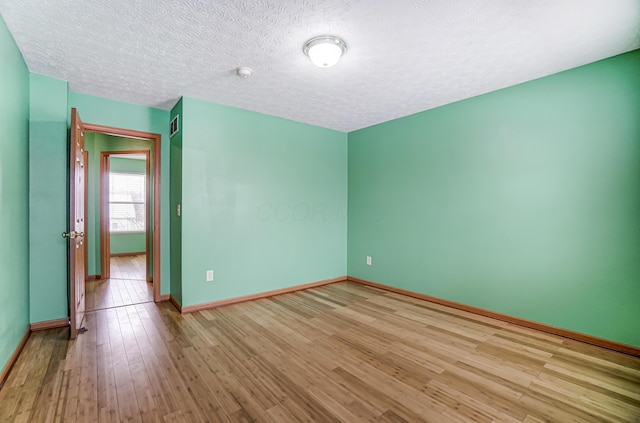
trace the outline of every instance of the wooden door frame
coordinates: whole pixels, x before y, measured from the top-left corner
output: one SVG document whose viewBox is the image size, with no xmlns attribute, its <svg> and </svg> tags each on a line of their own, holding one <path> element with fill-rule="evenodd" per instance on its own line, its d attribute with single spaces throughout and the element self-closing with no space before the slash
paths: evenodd
<svg viewBox="0 0 640 423">
<path fill-rule="evenodd" d="M 153 157 L 154 155 L 153 163 L 154 167 L 153 174 L 153 223 L 152 227 L 153 247 L 152 255 L 153 259 L 153 286 L 154 302 L 161 302 L 160 285 L 161 281 L 160 274 L 160 247 L 161 243 L 160 228 L 160 181 L 161 135 L 158 134 L 112 127 L 101 125 L 84 123 L 85 132 L 92 132 L 121 137 L 139 139 L 152 141 Z M 108 243 L 108 220 L 104 220 L 105 214 L 101 213 L 100 221 L 101 233 L 101 245 L 106 238 Z M 102 188 L 103 180 L 103 176 L 102 167 L 104 162 L 101 155 L 100 167 L 101 203 L 102 204 L 102 196 L 106 194 Z M 150 234 L 147 227 L 147 252 L 149 249 Z M 148 157 L 147 162 L 147 174 L 149 177 L 150 160 Z M 101 275 L 104 275 L 105 268 L 101 266 Z M 103 249 L 101 252 L 102 259 L 106 255 Z M 114 153 L 127 154 L 123 151 L 113 152 Z M 106 237 L 103 232 L 103 224 L 107 235 Z M 151 192 L 147 192 L 147 199 L 150 193 Z M 108 190 L 106 193 L 108 201 Z"/>
<path fill-rule="evenodd" d="M 151 149 L 147 150 L 100 151 L 100 230 L 101 246 L 100 250 L 101 278 L 106 279 L 110 278 L 110 232 L 109 223 L 110 219 L 109 210 L 109 196 L 110 188 L 109 184 L 110 164 L 110 160 L 111 156 L 136 154 L 145 156 L 145 174 L 146 178 L 145 191 L 145 251 L 146 255 L 145 272 L 145 280 L 152 282 L 149 278 L 149 266 L 151 259 L 149 252 L 150 243 L 149 218 L 150 192 L 150 155 Z"/>
<path fill-rule="evenodd" d="M 84 254 L 85 266 L 85 273 L 84 277 L 86 282 L 89 278 L 88 269 L 89 269 L 88 262 L 88 247 L 89 243 L 88 240 L 89 236 L 88 225 L 88 209 L 89 179 L 89 157 L 88 152 L 85 147 L 85 151 L 83 151 L 84 165 L 84 176 L 85 180 L 84 193 L 84 199 L 85 215 L 84 219 L 85 225 L 85 232 L 84 236 L 85 246 Z"/>
</svg>

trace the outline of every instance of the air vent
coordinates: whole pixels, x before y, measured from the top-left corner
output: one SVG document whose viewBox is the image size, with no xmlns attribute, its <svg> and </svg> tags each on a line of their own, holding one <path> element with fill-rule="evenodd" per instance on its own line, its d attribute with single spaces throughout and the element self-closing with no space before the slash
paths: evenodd
<svg viewBox="0 0 640 423">
<path fill-rule="evenodd" d="M 178 132 L 179 128 L 179 115 L 176 115 L 170 124 L 170 137 L 172 137 Z"/>
</svg>

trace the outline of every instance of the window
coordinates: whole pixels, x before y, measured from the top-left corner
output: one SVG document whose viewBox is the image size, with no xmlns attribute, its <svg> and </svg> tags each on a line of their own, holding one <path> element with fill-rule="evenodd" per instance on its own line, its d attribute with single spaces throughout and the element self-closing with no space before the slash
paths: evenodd
<svg viewBox="0 0 640 423">
<path fill-rule="evenodd" d="M 139 174 L 130 174 L 110 172 L 109 177 L 109 216 L 110 220 L 109 224 L 110 232 L 144 232 L 146 229 L 146 176 Z"/>
</svg>

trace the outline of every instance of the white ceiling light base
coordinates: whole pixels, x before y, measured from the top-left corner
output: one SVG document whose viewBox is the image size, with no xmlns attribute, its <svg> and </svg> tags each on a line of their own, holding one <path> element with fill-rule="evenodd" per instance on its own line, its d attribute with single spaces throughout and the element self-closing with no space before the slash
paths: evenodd
<svg viewBox="0 0 640 423">
<path fill-rule="evenodd" d="M 326 35 L 313 38 L 304 44 L 303 51 L 317 67 L 331 67 L 335 65 L 346 51 L 346 43 L 340 38 L 333 36 Z"/>
<path fill-rule="evenodd" d="M 243 79 L 247 79 L 248 77 L 252 75 L 253 72 L 251 68 L 243 66 L 236 68 L 236 71 L 237 75 Z"/>
</svg>

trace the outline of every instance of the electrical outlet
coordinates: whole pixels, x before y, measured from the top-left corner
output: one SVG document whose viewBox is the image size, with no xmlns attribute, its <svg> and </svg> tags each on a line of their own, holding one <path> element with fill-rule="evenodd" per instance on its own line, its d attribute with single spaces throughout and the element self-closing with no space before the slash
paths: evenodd
<svg viewBox="0 0 640 423">
<path fill-rule="evenodd" d="M 212 270 L 207 270 L 206 273 L 206 281 L 209 282 L 214 281 L 214 271 Z"/>
<path fill-rule="evenodd" d="M 372 265 L 372 258 L 371 256 L 367 256 L 366 259 L 366 264 L 370 266 Z"/>
</svg>

